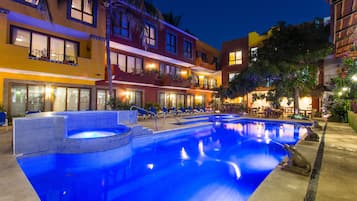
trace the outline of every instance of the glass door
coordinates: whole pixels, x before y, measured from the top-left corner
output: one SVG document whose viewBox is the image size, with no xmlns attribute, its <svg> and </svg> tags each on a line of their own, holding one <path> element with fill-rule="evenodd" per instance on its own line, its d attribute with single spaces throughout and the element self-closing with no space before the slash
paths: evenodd
<svg viewBox="0 0 357 201">
<path fill-rule="evenodd" d="M 65 111 L 66 109 L 66 88 L 64 87 L 56 87 L 54 93 L 53 107 L 53 111 L 57 111 L 55 112 L 61 111 Z"/>
<path fill-rule="evenodd" d="M 26 109 L 26 105 L 27 89 L 26 85 L 13 85 L 11 88 L 11 96 L 10 107 L 11 115 L 14 116 L 21 116 L 25 115 Z"/>
<path fill-rule="evenodd" d="M 43 86 L 33 85 L 29 85 L 28 88 L 28 96 L 27 107 L 27 111 L 44 111 L 44 103 L 45 87 Z"/>
</svg>

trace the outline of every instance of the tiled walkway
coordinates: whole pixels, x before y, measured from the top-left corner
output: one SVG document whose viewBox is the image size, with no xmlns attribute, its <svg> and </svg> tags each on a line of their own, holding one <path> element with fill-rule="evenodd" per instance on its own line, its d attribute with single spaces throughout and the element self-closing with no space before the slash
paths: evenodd
<svg viewBox="0 0 357 201">
<path fill-rule="evenodd" d="M 356 188 L 357 184 L 357 162 L 356 158 L 357 150 L 357 133 L 352 130 L 347 124 L 335 123 L 328 123 L 325 139 L 325 146 L 321 170 L 317 189 L 316 200 L 321 201 L 333 201 L 337 200 L 350 201 L 356 200 L 357 194 Z M 16 162 L 15 157 L 11 154 L 12 146 L 12 131 L 11 127 L 0 127 L 0 201 L 27 201 L 38 200 L 37 196 Z M 250 200 L 262 200 L 267 201 L 271 200 L 278 201 L 302 201 L 306 192 L 309 177 L 301 176 L 281 171 L 278 167 L 262 184 Z M 309 160 L 313 160 L 317 150 L 318 144 L 312 145 L 308 143 L 303 143 L 297 147 Z M 170 118 L 168 119 L 159 119 L 158 126 L 160 130 L 172 129 L 182 127 L 171 123 L 173 123 L 181 120 Z M 153 120 L 143 120 L 138 124 L 155 129 Z M 286 179 L 290 183 L 285 183 Z"/>
</svg>

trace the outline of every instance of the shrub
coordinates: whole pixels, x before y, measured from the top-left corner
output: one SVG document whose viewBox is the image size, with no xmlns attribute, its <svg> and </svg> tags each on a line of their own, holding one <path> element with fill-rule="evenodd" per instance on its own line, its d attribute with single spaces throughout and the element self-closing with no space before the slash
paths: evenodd
<svg viewBox="0 0 357 201">
<path fill-rule="evenodd" d="M 328 109 L 331 113 L 329 120 L 335 122 L 347 122 L 347 107 L 346 101 L 345 101 L 341 99 L 335 99 L 335 100 L 328 108 Z"/>
<path fill-rule="evenodd" d="M 128 103 L 124 102 L 117 98 L 113 97 L 111 98 L 110 98 L 108 102 L 107 101 L 107 105 L 112 109 L 110 110 L 128 110 L 130 109 L 130 105 Z"/>
</svg>

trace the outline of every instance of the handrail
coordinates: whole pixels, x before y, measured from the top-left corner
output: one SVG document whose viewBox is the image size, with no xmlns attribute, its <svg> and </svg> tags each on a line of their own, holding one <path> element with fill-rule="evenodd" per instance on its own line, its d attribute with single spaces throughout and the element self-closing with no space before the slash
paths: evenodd
<svg viewBox="0 0 357 201">
<path fill-rule="evenodd" d="M 157 114 L 156 114 L 153 112 L 137 106 L 135 105 L 131 106 L 130 109 L 131 111 L 134 107 L 135 108 L 139 110 L 142 110 L 154 116 L 155 124 L 155 128 L 157 132 L 158 130 L 158 125 L 157 121 L 158 119 Z"/>
</svg>

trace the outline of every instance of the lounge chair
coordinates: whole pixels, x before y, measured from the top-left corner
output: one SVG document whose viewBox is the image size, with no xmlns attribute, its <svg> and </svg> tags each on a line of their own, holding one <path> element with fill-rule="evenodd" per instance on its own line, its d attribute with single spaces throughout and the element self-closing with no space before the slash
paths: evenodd
<svg viewBox="0 0 357 201">
<path fill-rule="evenodd" d="M 187 114 L 187 112 L 185 108 L 181 107 L 178 109 L 178 113 L 182 115 L 185 114 Z"/>
<path fill-rule="evenodd" d="M 166 117 L 169 113 L 167 108 L 165 107 L 163 107 L 157 114 L 159 115 L 157 116 L 162 115 L 162 117 Z"/>
<path fill-rule="evenodd" d="M 138 118 L 142 118 L 145 119 L 150 115 L 144 110 L 140 109 L 136 110 L 138 111 Z"/>
<path fill-rule="evenodd" d="M 6 122 L 7 119 L 6 116 L 6 112 L 0 112 L 0 126 L 6 125 L 7 120 Z"/>
<path fill-rule="evenodd" d="M 194 113 L 194 111 L 192 107 L 190 105 L 186 110 L 187 113 Z"/>
<path fill-rule="evenodd" d="M 157 112 L 156 108 L 151 106 L 149 109 L 149 111 L 153 113 L 157 116 L 158 116 L 158 112 Z M 150 116 L 154 116 L 150 113 L 149 114 Z"/>
</svg>

